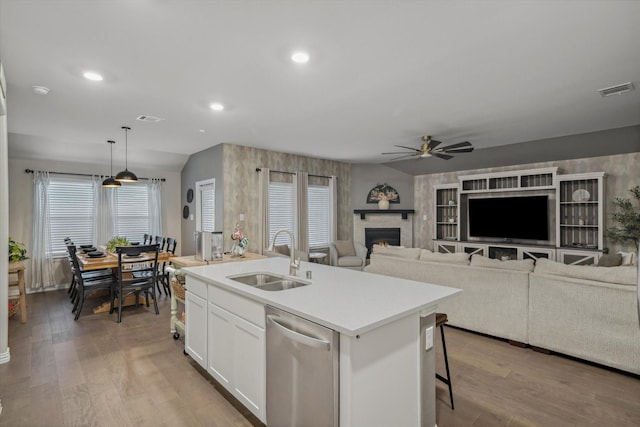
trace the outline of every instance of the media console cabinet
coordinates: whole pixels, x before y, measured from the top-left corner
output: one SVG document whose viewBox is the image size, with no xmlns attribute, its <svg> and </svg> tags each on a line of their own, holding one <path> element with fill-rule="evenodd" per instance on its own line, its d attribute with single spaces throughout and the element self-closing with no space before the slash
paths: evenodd
<svg viewBox="0 0 640 427">
<path fill-rule="evenodd" d="M 444 253 L 464 252 L 499 259 L 537 259 L 542 257 L 568 264 L 596 264 L 603 251 L 604 222 L 603 217 L 605 172 L 560 175 L 556 167 L 460 176 L 456 183 L 434 185 L 434 251 Z M 537 242 L 501 241 L 469 237 L 468 222 L 468 201 L 475 198 L 526 196 L 549 196 L 549 240 Z M 495 212 L 496 222 L 500 222 L 504 215 L 518 215 L 518 212 Z M 524 220 L 521 227 L 528 227 Z"/>
</svg>

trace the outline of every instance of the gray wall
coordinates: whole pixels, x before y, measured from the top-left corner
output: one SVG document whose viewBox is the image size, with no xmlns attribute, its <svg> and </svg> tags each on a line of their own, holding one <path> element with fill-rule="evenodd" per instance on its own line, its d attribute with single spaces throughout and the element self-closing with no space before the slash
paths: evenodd
<svg viewBox="0 0 640 427">
<path fill-rule="evenodd" d="M 390 209 L 414 209 L 414 177 L 384 165 L 376 164 L 352 164 L 351 169 L 352 183 L 351 190 L 353 209 L 377 209 L 377 205 L 366 203 L 368 194 L 372 188 L 379 184 L 385 183 L 396 189 L 399 195 L 400 203 L 396 204 L 394 203 L 390 204 Z"/>
<path fill-rule="evenodd" d="M 190 213 L 194 214 L 194 219 L 189 218 L 185 219 L 181 217 L 181 225 L 182 255 L 191 255 L 195 254 L 195 245 L 193 236 L 196 229 L 195 212 L 196 199 L 195 194 L 191 203 L 187 203 L 186 193 L 188 189 L 193 189 L 195 193 L 195 182 L 215 178 L 216 209 L 215 214 L 216 219 L 215 224 L 216 230 L 222 230 L 224 222 L 223 214 L 224 194 L 223 143 L 194 154 L 190 156 L 181 173 L 181 199 L 180 212 L 185 204 L 189 207 Z"/>
<path fill-rule="evenodd" d="M 216 230 L 223 232 L 225 250 L 229 250 L 233 243 L 230 237 L 234 227 L 239 221 L 240 214 L 244 214 L 245 219 L 241 226 L 249 240 L 248 250 L 252 252 L 260 252 L 258 233 L 260 223 L 258 176 L 256 169 L 266 167 L 275 170 L 292 172 L 301 171 L 319 175 L 337 176 L 338 208 L 338 239 L 349 239 L 352 233 L 351 172 L 349 163 L 340 162 L 229 144 L 220 144 L 192 155 L 182 170 L 181 204 L 186 205 L 186 193 L 188 188 L 194 188 L 195 181 L 216 178 Z M 182 219 L 182 255 L 193 255 L 195 251 L 193 236 L 195 229 L 195 220 Z M 188 204 L 191 211 L 195 210 L 195 197 L 193 202 Z"/>
<path fill-rule="evenodd" d="M 629 188 L 640 184 L 640 152 L 626 154 L 545 162 L 455 172 L 439 173 L 415 177 L 415 203 L 416 215 L 414 215 L 414 246 L 433 250 L 433 232 L 434 196 L 433 185 L 458 182 L 458 176 L 464 175 L 549 167 L 559 167 L 559 174 L 565 174 L 595 172 L 606 172 L 604 213 L 605 229 L 614 225 L 611 218 L 613 210 L 612 201 L 617 197 L 630 198 Z M 605 237 L 604 246 L 609 248 L 611 252 L 622 250 L 629 251 L 636 251 L 630 244 L 621 245 L 612 243 Z M 423 215 L 427 215 L 427 221 L 422 220 Z"/>
</svg>

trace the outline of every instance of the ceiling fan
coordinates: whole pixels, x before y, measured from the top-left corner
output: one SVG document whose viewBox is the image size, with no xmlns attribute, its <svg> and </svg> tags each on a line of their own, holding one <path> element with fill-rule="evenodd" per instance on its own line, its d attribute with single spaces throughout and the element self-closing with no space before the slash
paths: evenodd
<svg viewBox="0 0 640 427">
<path fill-rule="evenodd" d="M 385 155 L 390 154 L 403 154 L 402 156 L 391 159 L 390 161 L 400 160 L 399 159 L 417 156 L 418 159 L 432 156 L 447 160 L 451 159 L 454 154 L 461 153 L 472 152 L 474 148 L 471 143 L 467 141 L 454 144 L 443 147 L 438 146 L 443 142 L 435 140 L 432 140 L 430 135 L 426 135 L 421 138 L 424 142 L 419 149 L 400 145 L 394 145 L 397 147 L 411 151 L 381 153 Z"/>
</svg>

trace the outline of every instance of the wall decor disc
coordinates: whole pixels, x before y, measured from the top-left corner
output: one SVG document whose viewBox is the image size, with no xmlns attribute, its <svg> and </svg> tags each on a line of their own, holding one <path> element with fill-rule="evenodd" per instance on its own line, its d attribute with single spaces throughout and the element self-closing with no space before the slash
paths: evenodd
<svg viewBox="0 0 640 427">
<path fill-rule="evenodd" d="M 186 204 L 183 208 L 183 213 L 182 215 L 184 219 L 185 219 L 189 218 L 189 208 Z"/>
<path fill-rule="evenodd" d="M 193 189 L 188 189 L 187 194 L 187 202 L 190 203 L 192 202 L 193 198 Z"/>
</svg>

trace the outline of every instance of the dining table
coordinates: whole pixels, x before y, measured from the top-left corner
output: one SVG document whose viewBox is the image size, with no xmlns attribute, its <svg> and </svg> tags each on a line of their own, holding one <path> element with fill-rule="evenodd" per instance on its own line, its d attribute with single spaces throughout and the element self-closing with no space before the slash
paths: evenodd
<svg viewBox="0 0 640 427">
<path fill-rule="evenodd" d="M 106 246 L 98 246 L 99 251 L 105 255 L 97 258 L 87 255 L 83 250 L 79 248 L 76 254 L 80 266 L 83 271 L 89 271 L 106 269 L 110 269 L 114 270 L 114 274 L 117 274 L 118 264 L 118 255 L 107 250 Z M 170 252 L 162 251 L 158 253 L 158 263 L 165 262 L 169 262 L 174 255 Z M 101 304 L 93 309 L 94 314 L 109 312 L 110 308 L 110 301 Z M 129 294 L 122 305 L 127 306 L 135 305 L 137 303 L 135 294 Z M 141 302 L 146 304 L 145 296 L 140 297 Z M 145 262 L 145 256 L 143 252 L 140 262 Z M 117 301 L 115 301 L 113 306 L 117 307 Z"/>
</svg>

